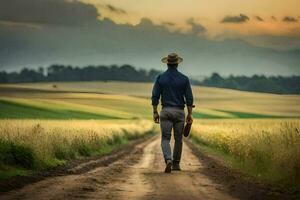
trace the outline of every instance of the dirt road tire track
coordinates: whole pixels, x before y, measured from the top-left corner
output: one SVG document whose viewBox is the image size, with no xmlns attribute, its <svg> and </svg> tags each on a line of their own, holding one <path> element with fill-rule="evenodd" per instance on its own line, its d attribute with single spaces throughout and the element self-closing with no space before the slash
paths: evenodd
<svg viewBox="0 0 300 200">
<path fill-rule="evenodd" d="M 145 137 L 147 138 L 142 138 L 116 148 L 110 153 L 107 155 L 94 156 L 92 157 L 80 160 L 76 160 L 70 161 L 67 165 L 61 166 L 56 167 L 48 170 L 42 171 L 37 172 L 30 176 L 21 177 L 14 177 L 8 180 L 0 180 L 0 197 L 4 194 L 9 191 L 18 189 L 30 184 L 41 181 L 47 178 L 61 176 L 84 173 L 89 171 L 92 169 L 99 167 L 105 167 L 131 153 L 131 151 L 136 151 L 135 146 L 142 143 L 146 144 L 148 139 L 154 139 L 150 136 Z"/>
<path fill-rule="evenodd" d="M 159 135 L 147 139 L 143 142 L 130 146 L 131 149 L 118 152 L 122 155 L 105 165 L 101 164 L 101 159 L 97 160 L 92 160 L 78 165 L 68 170 L 71 175 L 63 174 L 62 176 L 50 177 L 35 183 L 26 186 L 20 189 L 13 190 L 0 196 L 0 200 L 22 199 L 26 200 L 39 199 L 39 200 L 48 199 L 58 200 L 65 199 L 110 199 L 123 200 L 140 199 L 144 200 L 151 199 L 166 200 L 164 199 L 181 200 L 197 199 L 202 200 L 218 199 L 222 200 L 245 199 L 288 199 L 288 196 L 276 193 L 270 193 L 266 190 L 254 185 L 250 185 L 240 186 L 246 182 L 239 180 L 239 177 L 232 176 L 228 170 L 227 171 L 209 158 L 201 154 L 197 153 L 197 149 L 193 147 L 191 143 L 184 144 L 182 159 L 182 171 L 174 171 L 170 174 L 163 173 L 164 163 L 160 148 L 160 138 Z M 251 189 L 247 190 L 248 186 Z"/>
</svg>

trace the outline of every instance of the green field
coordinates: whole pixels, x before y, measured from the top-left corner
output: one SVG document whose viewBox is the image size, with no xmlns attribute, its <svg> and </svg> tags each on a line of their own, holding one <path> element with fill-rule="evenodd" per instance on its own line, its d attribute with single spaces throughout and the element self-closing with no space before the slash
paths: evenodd
<svg viewBox="0 0 300 200">
<path fill-rule="evenodd" d="M 28 84 L 0 85 L 0 105 L 1 111 L 0 118 L 5 119 L 99 119 L 132 119 L 151 118 L 151 103 L 150 99 L 152 83 L 94 82 L 75 82 L 73 83 L 50 83 Z M 296 118 L 300 117 L 299 95 L 279 95 L 245 92 L 224 89 L 220 89 L 194 86 L 193 88 L 196 108 L 194 114 L 194 118 L 199 119 L 216 119 L 239 118 L 247 119 L 256 118 Z M 55 88 L 51 87 L 56 84 Z"/>
<path fill-rule="evenodd" d="M 93 112 L 80 111 L 64 109 L 57 109 L 45 108 L 41 106 L 39 106 L 29 105 L 12 101 L 6 100 L 0 100 L 0 107 L 1 109 L 0 118 L 5 119 L 5 118 L 10 119 L 122 119 L 115 116 L 111 116 L 103 114 L 91 113 Z"/>
</svg>

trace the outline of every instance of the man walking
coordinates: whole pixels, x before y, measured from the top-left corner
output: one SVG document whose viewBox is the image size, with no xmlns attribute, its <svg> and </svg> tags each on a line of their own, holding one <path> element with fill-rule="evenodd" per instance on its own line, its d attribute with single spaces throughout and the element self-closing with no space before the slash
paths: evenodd
<svg viewBox="0 0 300 200">
<path fill-rule="evenodd" d="M 186 122 L 191 124 L 193 120 L 192 116 L 193 100 L 193 96 L 190 83 L 188 78 L 177 70 L 179 64 L 184 60 L 175 53 L 171 53 L 166 57 L 162 58 L 162 62 L 167 64 L 168 68 L 166 71 L 158 76 L 155 82 L 152 93 L 153 117 L 155 123 L 160 123 L 161 131 L 162 134 L 161 143 L 163 154 L 166 164 L 165 172 L 169 173 L 173 170 L 180 170 L 180 162 L 182 150 L 182 132 L 184 127 L 185 119 L 185 115 L 184 108 L 187 104 L 188 113 L 186 118 Z M 170 144 L 171 134 L 173 128 L 175 142 L 173 152 L 173 157 Z M 162 109 L 159 116 L 157 106 L 159 103 L 160 97 L 161 99 Z"/>
</svg>

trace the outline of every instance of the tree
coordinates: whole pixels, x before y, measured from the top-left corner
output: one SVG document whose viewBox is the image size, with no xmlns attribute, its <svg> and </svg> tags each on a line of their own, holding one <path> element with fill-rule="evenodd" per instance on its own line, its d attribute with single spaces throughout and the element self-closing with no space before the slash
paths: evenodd
<svg viewBox="0 0 300 200">
<path fill-rule="evenodd" d="M 98 66 L 90 65 L 83 67 L 55 64 L 47 67 L 47 74 L 42 66 L 36 70 L 24 68 L 19 72 L 0 72 L 0 83 L 12 83 L 31 82 L 54 81 L 99 81 L 116 80 L 125 81 L 148 82 L 153 82 L 155 78 L 162 72 L 154 69 L 148 71 L 141 69 L 138 70 L 134 67 L 128 64 L 120 66 L 114 65 L 108 66 L 100 65 Z M 263 75 L 254 75 L 251 77 L 230 75 L 229 77 L 221 77 L 218 73 L 214 73 L 209 77 L 205 78 L 203 81 L 191 79 L 191 83 L 195 85 L 201 85 L 213 87 L 217 87 L 235 89 L 250 91 L 275 93 L 282 94 L 300 94 L 300 76 L 289 76 L 291 77 L 275 76 L 267 77 Z"/>
<path fill-rule="evenodd" d="M 208 78 L 204 79 L 203 83 L 205 84 L 203 85 L 218 87 L 223 87 L 224 85 L 223 81 L 225 80 L 217 73 L 213 73 L 210 78 Z"/>
<path fill-rule="evenodd" d="M 7 77 L 7 73 L 5 72 L 0 72 L 0 83 L 7 83 L 8 82 Z"/>
</svg>

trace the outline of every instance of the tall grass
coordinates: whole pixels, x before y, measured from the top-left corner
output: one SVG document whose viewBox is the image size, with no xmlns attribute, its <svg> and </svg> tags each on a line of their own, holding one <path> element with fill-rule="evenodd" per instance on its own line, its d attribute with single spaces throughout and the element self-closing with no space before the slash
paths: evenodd
<svg viewBox="0 0 300 200">
<path fill-rule="evenodd" d="M 203 121 L 200 123 L 196 123 L 192 131 L 192 138 L 200 144 L 214 148 L 224 153 L 233 157 L 235 161 L 233 167 L 237 167 L 244 172 L 256 177 L 259 179 L 284 186 L 300 187 L 300 120 L 222 120 L 219 121 Z"/>
<path fill-rule="evenodd" d="M 86 121 L 76 120 L 27 120 L 0 120 L 0 171 L 4 171 L 10 167 L 20 167 L 26 169 L 40 169 L 58 165 L 68 160 L 107 152 L 111 150 L 112 146 L 125 143 L 129 140 L 135 139 L 149 133 L 153 132 L 153 126 L 151 122 L 147 121 L 114 121 L 110 122 L 91 120 Z"/>
</svg>

